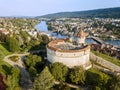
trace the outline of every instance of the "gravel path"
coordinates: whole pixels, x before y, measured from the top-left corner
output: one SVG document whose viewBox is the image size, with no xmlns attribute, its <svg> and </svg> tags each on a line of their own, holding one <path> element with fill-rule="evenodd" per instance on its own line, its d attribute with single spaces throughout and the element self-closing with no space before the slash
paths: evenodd
<svg viewBox="0 0 120 90">
<path fill-rule="evenodd" d="M 5 57 L 4 58 L 3 60 L 11 65 L 15 67 L 18 67 L 21 73 L 20 84 L 21 84 L 22 90 L 32 90 L 33 86 L 33 84 L 30 78 L 30 76 L 27 70 L 26 70 L 23 62 L 23 58 L 24 56 L 29 54 L 30 53 L 27 53 L 23 54 L 12 54 Z M 9 59 L 9 57 L 11 57 L 12 56 L 18 56 L 21 58 L 16 62 L 14 62 Z"/>
</svg>

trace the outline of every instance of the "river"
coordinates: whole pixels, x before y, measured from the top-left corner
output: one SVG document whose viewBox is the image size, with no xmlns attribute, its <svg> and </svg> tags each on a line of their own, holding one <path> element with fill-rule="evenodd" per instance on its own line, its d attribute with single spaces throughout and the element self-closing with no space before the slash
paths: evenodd
<svg viewBox="0 0 120 90">
<path fill-rule="evenodd" d="M 39 31 L 48 33 L 52 36 L 59 38 L 65 38 L 68 37 L 60 34 L 59 34 L 51 32 L 48 30 L 48 24 L 47 26 L 46 21 L 41 21 L 40 23 L 35 26 L 35 28 Z"/>
<path fill-rule="evenodd" d="M 60 34 L 53 33 L 48 30 L 48 24 L 47 26 L 46 21 L 41 21 L 40 23 L 35 26 L 35 27 L 38 31 L 47 32 L 48 33 L 52 36 L 54 36 L 58 38 L 66 38 L 68 36 L 64 36 Z M 105 40 L 105 42 L 109 44 L 114 45 L 120 46 L 120 40 Z M 84 41 L 86 41 L 86 43 L 92 44 L 93 43 L 97 43 L 97 42 L 90 38 L 88 38 Z"/>
</svg>

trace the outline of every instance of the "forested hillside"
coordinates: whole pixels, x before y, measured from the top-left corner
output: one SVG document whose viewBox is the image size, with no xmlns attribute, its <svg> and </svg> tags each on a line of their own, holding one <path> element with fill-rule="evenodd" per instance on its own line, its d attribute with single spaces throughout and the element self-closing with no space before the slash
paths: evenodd
<svg viewBox="0 0 120 90">
<path fill-rule="evenodd" d="M 38 18 L 57 18 L 66 17 L 70 18 L 79 17 L 93 17 L 108 18 L 120 18 L 120 7 L 116 7 L 118 8 L 113 8 L 99 9 L 94 10 L 82 11 L 68 12 L 63 12 L 51 14 L 41 16 L 35 17 Z"/>
</svg>

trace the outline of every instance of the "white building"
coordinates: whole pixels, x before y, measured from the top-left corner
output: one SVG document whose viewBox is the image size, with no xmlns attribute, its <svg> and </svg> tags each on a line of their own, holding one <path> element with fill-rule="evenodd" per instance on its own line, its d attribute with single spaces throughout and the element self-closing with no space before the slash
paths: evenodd
<svg viewBox="0 0 120 90">
<path fill-rule="evenodd" d="M 30 35 L 36 37 L 37 35 L 37 31 L 34 31 L 32 30 L 27 33 Z"/>
</svg>

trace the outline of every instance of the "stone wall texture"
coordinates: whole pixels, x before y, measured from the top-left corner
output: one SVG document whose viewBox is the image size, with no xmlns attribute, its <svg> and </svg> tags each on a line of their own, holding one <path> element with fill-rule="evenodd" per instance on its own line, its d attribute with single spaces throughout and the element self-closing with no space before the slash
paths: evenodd
<svg viewBox="0 0 120 90">
<path fill-rule="evenodd" d="M 75 52 L 71 53 L 72 52 L 68 53 L 70 52 L 60 52 L 52 50 L 48 48 L 47 49 L 47 57 L 48 61 L 52 63 L 59 62 L 60 62 L 71 68 L 72 67 L 77 66 L 81 66 L 86 67 L 91 65 L 89 60 L 90 58 L 90 49 L 79 52 Z"/>
<path fill-rule="evenodd" d="M 99 57 L 92 53 L 90 53 L 90 59 L 103 66 L 107 68 L 112 70 L 112 71 L 120 73 L 120 66 L 118 66 L 100 57 Z"/>
</svg>

